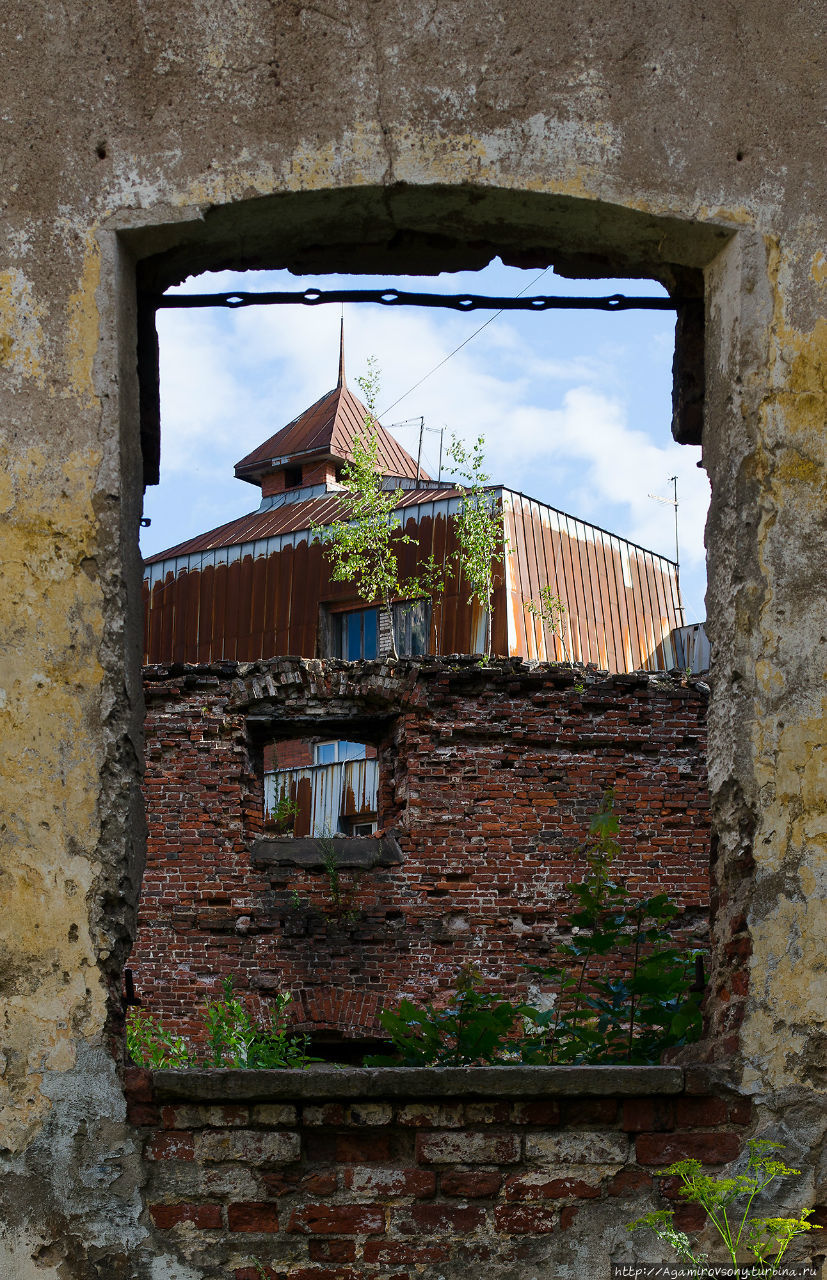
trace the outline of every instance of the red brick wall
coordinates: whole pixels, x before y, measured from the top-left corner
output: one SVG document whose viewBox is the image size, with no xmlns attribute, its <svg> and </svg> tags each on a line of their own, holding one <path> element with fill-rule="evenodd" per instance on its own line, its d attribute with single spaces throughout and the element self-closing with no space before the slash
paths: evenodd
<svg viewBox="0 0 827 1280">
<path fill-rule="evenodd" d="M 321 485 L 329 485 L 335 483 L 335 464 L 331 462 L 323 462 L 314 464 L 309 464 L 303 467 L 302 482 L 304 486 Z"/>
<path fill-rule="evenodd" d="M 666 890 L 687 910 L 686 929 L 703 934 L 708 900 L 709 825 L 705 770 L 705 691 L 668 679 L 612 677 L 504 662 L 485 667 L 432 659 L 425 663 L 390 720 L 377 721 L 380 763 L 380 822 L 394 829 L 404 857 L 400 866 L 341 872 L 338 903 L 322 867 L 254 867 L 249 846 L 261 831 L 261 753 L 249 748 L 232 667 L 147 670 L 147 812 L 149 839 L 136 945 L 131 960 L 138 993 L 149 1008 L 191 1031 L 193 1011 L 229 972 L 255 1007 L 266 1006 L 269 992 L 289 990 L 298 1024 L 354 1035 L 375 1033 L 377 1011 L 405 995 L 440 998 L 463 965 L 476 964 L 489 984 L 513 995 L 527 991 L 526 965 L 548 958 L 568 900 L 565 885 L 586 873 L 578 850 L 605 789 L 614 786 L 623 852 L 615 871 L 640 895 Z M 302 664 L 306 689 L 326 687 L 332 700 L 342 671 L 357 664 Z M 299 708 L 281 707 L 276 724 L 283 734 L 292 714 L 328 714 L 312 690 Z M 285 659 L 255 669 L 280 671 Z M 329 736 L 348 736 L 342 726 Z"/>
<path fill-rule="evenodd" d="M 267 497 L 285 491 L 285 473 L 283 468 L 278 470 L 271 472 L 262 477 L 262 496 Z"/>
<path fill-rule="evenodd" d="M 261 1280 L 254 1259 L 270 1280 L 407 1280 L 415 1275 L 467 1280 L 469 1265 L 485 1276 L 551 1276 L 570 1273 L 585 1277 L 609 1275 L 609 1262 L 651 1256 L 652 1237 L 626 1235 L 625 1224 L 652 1208 L 673 1208 L 677 1227 L 694 1232 L 704 1224 L 703 1211 L 678 1199 L 677 1179 L 654 1179 L 654 1171 L 679 1158 L 694 1157 L 711 1171 L 737 1157 L 751 1119 L 750 1100 L 713 1093 L 702 1071 L 687 1070 L 683 1091 L 673 1096 L 549 1096 L 543 1080 L 535 1093 L 510 1094 L 506 1067 L 495 1097 L 474 1095 L 474 1079 L 466 1079 L 453 1096 L 382 1098 L 380 1091 L 361 1097 L 355 1072 L 348 1102 L 313 1100 L 312 1082 L 299 1080 L 296 1090 L 245 1102 L 243 1078 L 221 1089 L 216 1101 L 162 1101 L 150 1072 L 127 1072 L 129 1115 L 143 1141 L 146 1212 L 169 1250 L 239 1280 Z"/>
<path fill-rule="evenodd" d="M 290 739 L 290 740 L 266 745 L 263 751 L 264 771 L 279 769 L 303 768 L 313 764 L 313 755 L 312 742 L 306 739 Z"/>
</svg>

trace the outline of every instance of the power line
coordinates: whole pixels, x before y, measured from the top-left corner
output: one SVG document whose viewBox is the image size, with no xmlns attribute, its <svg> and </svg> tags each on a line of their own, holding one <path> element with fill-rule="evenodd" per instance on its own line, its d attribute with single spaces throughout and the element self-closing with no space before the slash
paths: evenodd
<svg viewBox="0 0 827 1280">
<path fill-rule="evenodd" d="M 379 418 L 392 409 L 421 385 L 444 365 L 467 344 L 503 313 L 506 308 L 502 307 L 432 369 L 427 373 L 407 391 L 378 415 Z M 551 268 L 547 267 L 541 272 L 515 296 L 515 300 L 521 297 L 539 281 Z"/>
</svg>

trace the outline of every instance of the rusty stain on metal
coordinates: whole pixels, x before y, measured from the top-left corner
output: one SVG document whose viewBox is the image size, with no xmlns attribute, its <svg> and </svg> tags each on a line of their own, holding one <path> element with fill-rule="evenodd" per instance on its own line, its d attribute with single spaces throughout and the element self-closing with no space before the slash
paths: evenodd
<svg viewBox="0 0 827 1280">
<path fill-rule="evenodd" d="M 540 660 L 590 662 L 613 671 L 668 669 L 677 664 L 669 634 L 683 622 L 675 565 L 667 559 L 519 493 L 495 489 L 503 506 L 507 552 L 495 569 L 492 649 L 495 653 Z M 358 607 L 350 584 L 331 582 L 329 563 L 320 544 L 311 541 L 310 526 L 333 522 L 344 510 L 341 495 L 331 494 L 257 511 L 151 558 L 145 564 L 145 662 L 253 660 L 291 653 L 316 657 L 320 607 Z M 404 530 L 416 543 L 399 545 L 402 575 L 413 575 L 430 554 L 444 570 L 444 589 L 433 600 L 429 649 L 439 654 L 482 651 L 485 626 L 479 603 L 472 601 L 455 557 L 458 549 L 453 518 L 462 494 L 454 488 L 403 490 L 396 505 Z M 533 617 L 524 607 L 547 585 L 567 606 L 555 629 Z"/>
</svg>

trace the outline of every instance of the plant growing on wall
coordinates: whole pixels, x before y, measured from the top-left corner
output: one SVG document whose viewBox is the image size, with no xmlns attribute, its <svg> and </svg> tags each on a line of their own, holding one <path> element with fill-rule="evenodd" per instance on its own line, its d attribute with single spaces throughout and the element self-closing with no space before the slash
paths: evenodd
<svg viewBox="0 0 827 1280">
<path fill-rule="evenodd" d="M 402 1000 L 396 1012 L 384 1009 L 379 1016 L 380 1024 L 393 1041 L 395 1056 L 376 1055 L 364 1059 L 367 1066 L 399 1065 L 412 1066 L 461 1066 L 500 1061 L 505 1057 L 518 1058 L 518 1049 L 514 1042 L 521 1028 L 521 1008 L 501 999 L 483 989 L 481 975 L 475 967 L 467 966 L 458 976 L 454 995 L 445 1008 L 437 1009 L 431 1004 L 419 1007 L 409 1000 Z"/>
<path fill-rule="evenodd" d="M 283 834 L 292 831 L 299 808 L 297 802 L 288 795 L 286 791 L 282 791 L 273 807 L 266 815 L 266 825 L 271 828 L 278 834 Z"/>
<path fill-rule="evenodd" d="M 700 1205 L 706 1212 L 721 1241 L 731 1266 L 727 1273 L 733 1276 L 770 1277 L 777 1275 L 789 1245 L 798 1236 L 820 1227 L 809 1220 L 814 1210 L 804 1208 L 798 1217 L 748 1217 L 753 1201 L 765 1191 L 775 1179 L 799 1174 L 800 1170 L 789 1168 L 774 1156 L 774 1151 L 783 1150 L 782 1144 L 754 1139 L 749 1141 L 749 1155 L 745 1173 L 729 1178 L 713 1177 L 706 1173 L 700 1162 L 692 1159 L 681 1160 L 658 1172 L 657 1177 L 677 1176 L 682 1182 L 680 1193 L 684 1201 Z M 674 1227 L 672 1210 L 652 1211 L 628 1225 L 629 1232 L 647 1228 L 673 1250 L 679 1261 L 692 1269 L 682 1273 L 696 1277 L 719 1275 L 721 1268 L 711 1265 L 707 1255 L 694 1253 L 688 1236 Z M 739 1256 L 749 1255 L 753 1259 L 742 1268 L 739 1264 Z"/>
<path fill-rule="evenodd" d="M 454 436 L 447 453 L 459 478 L 456 486 L 462 493 L 461 505 L 453 520 L 458 545 L 457 560 L 469 592 L 469 601 L 476 599 L 484 611 L 486 618 L 486 657 L 490 659 L 492 644 L 492 616 L 495 560 L 506 550 L 503 532 L 504 518 L 502 508 L 487 488 L 490 478 L 484 471 L 484 438 L 480 436 L 470 451 Z"/>
<path fill-rule="evenodd" d="M 341 481 L 345 491 L 342 515 L 331 525 L 313 527 L 312 534 L 324 547 L 330 561 L 332 581 L 351 581 L 362 600 L 369 604 L 377 602 L 389 620 L 392 655 L 398 657 L 392 621 L 393 600 L 417 598 L 442 590 L 442 576 L 432 556 L 425 561 L 418 576 L 399 577 L 398 547 L 415 542 L 414 538 L 400 531 L 395 509 L 402 493 L 401 489 L 385 490 L 379 463 L 379 445 L 375 405 L 380 383 L 375 361 L 371 356 L 368 361 L 368 374 L 357 380 L 366 400 L 367 410 L 362 433 L 354 438 L 351 461 L 342 468 Z"/>
<path fill-rule="evenodd" d="M 194 1065 L 192 1050 L 183 1037 L 174 1034 L 164 1027 L 160 1019 L 154 1017 L 147 1011 L 133 1006 L 129 1009 L 126 1024 L 126 1038 L 128 1054 L 137 1065 L 154 1069 L 163 1067 L 176 1068 L 186 1068 Z"/>
<path fill-rule="evenodd" d="M 513 1005 L 483 988 L 477 971 L 462 971 L 452 998 L 444 1009 L 403 1000 L 395 1011 L 380 1012 L 380 1023 L 392 1040 L 396 1057 L 370 1059 L 367 1065 L 458 1065 L 472 1062 L 521 1061 L 539 1064 L 657 1063 L 664 1049 L 696 1040 L 701 1031 L 700 992 L 689 990 L 695 954 L 674 948 L 669 927 L 679 908 L 665 895 L 634 901 L 623 884 L 610 879 L 611 864 L 620 850 L 612 793 L 607 791 L 582 849 L 590 871 L 583 883 L 569 885 L 575 904 L 565 923 L 573 940 L 558 947 L 565 964 L 530 968 L 554 987 L 552 1008 L 542 1010 L 527 1003 Z"/>
<path fill-rule="evenodd" d="M 657 1063 L 664 1048 L 695 1041 L 701 1032 L 700 992 L 689 991 L 695 954 L 674 947 L 670 926 L 679 909 L 665 894 L 634 900 L 623 883 L 612 879 L 611 867 L 620 850 L 617 835 L 619 823 L 613 807 L 613 791 L 605 792 L 599 811 L 591 819 L 589 835 L 581 849 L 590 872 L 582 883 L 568 885 L 576 907 L 567 917 L 572 940 L 557 947 L 563 963 L 545 967 L 532 966 L 532 971 L 556 988 L 553 1008 L 530 1016 L 538 1032 L 534 1051 L 528 1041 L 525 1054 L 531 1060 L 559 1063 Z"/>
<path fill-rule="evenodd" d="M 330 909 L 325 912 L 342 924 L 354 925 L 360 913 L 351 904 L 352 897 L 358 886 L 359 876 L 355 871 L 349 884 L 344 884 L 342 879 L 339 855 L 335 844 L 334 833 L 328 829 L 317 839 L 322 856 L 322 864 L 327 881 Z"/>
<path fill-rule="evenodd" d="M 207 1002 L 202 1013 L 206 1045 L 203 1051 L 167 1030 L 160 1020 L 139 1009 L 131 1008 L 127 1020 L 127 1048 L 129 1055 L 137 1065 L 155 1069 L 162 1068 L 215 1067 L 261 1069 L 303 1068 L 315 1060 L 307 1055 L 307 1038 L 290 1034 L 284 1014 L 292 998 L 286 993 L 277 993 L 269 1020 L 258 1022 L 250 1014 L 239 997 L 234 994 L 232 978 L 226 977 L 223 983 L 223 998 Z"/>
<path fill-rule="evenodd" d="M 549 585 L 539 589 L 539 604 L 533 600 L 526 602 L 524 607 L 526 611 L 539 620 L 560 641 L 566 661 L 571 660 L 565 635 L 566 621 L 568 614 L 568 608 L 559 595 L 554 593 Z"/>
</svg>

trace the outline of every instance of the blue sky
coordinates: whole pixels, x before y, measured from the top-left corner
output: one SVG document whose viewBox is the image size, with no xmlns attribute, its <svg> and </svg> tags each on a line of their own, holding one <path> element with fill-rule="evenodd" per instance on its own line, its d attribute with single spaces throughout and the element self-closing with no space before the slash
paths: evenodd
<svg viewBox="0 0 827 1280">
<path fill-rule="evenodd" d="M 469 442 L 483 434 L 491 479 L 674 558 L 674 509 L 648 496 L 671 497 L 670 475 L 678 475 L 682 584 L 688 622 L 704 618 L 705 575 L 703 529 L 710 491 L 697 448 L 674 444 L 670 432 L 674 315 L 670 312 L 506 312 L 495 319 L 415 391 L 407 391 L 494 314 L 352 304 L 344 307 L 347 377 L 353 389 L 372 355 L 381 373 L 380 416 L 384 426 L 425 415 L 423 467 L 436 476 L 440 427 Z M 258 491 L 233 477 L 234 463 L 336 384 L 340 306 L 159 311 L 162 433 L 161 484 L 146 491 L 145 513 L 153 523 L 141 533 L 145 556 L 255 509 Z M 534 270 L 509 268 L 496 261 L 484 270 L 421 278 L 336 276 L 297 277 L 285 272 L 212 273 L 187 281 L 177 292 L 388 286 L 432 292 L 473 292 L 512 297 L 536 280 L 531 293 L 662 295 L 663 290 L 651 281 L 571 281 Z M 402 444 L 415 456 L 419 422 L 393 429 Z"/>
</svg>

